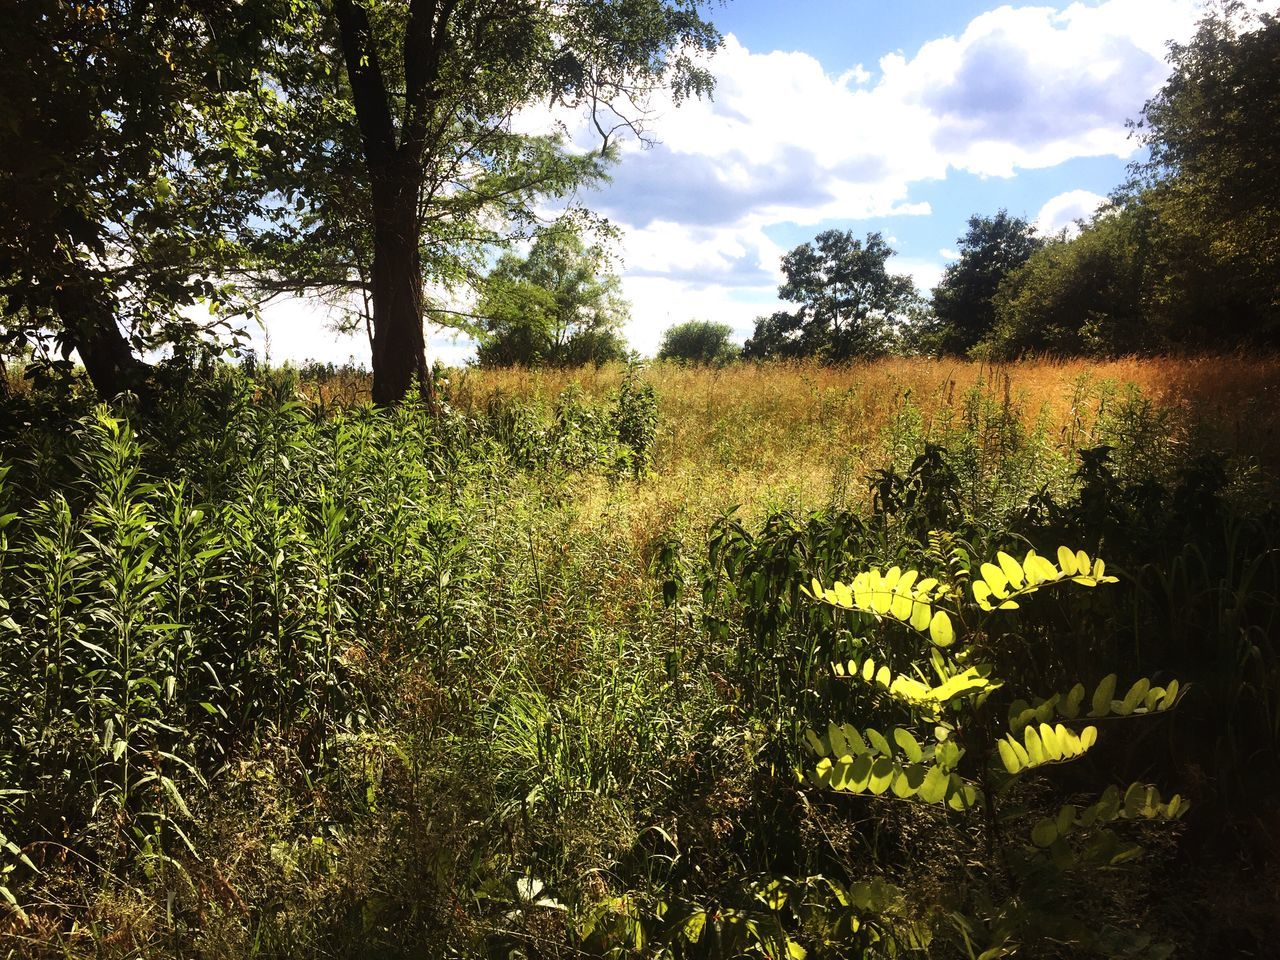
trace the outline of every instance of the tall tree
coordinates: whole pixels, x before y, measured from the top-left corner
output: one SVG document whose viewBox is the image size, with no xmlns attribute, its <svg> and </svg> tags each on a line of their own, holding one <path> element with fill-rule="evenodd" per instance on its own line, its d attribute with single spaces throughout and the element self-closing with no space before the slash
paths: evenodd
<svg viewBox="0 0 1280 960">
<path fill-rule="evenodd" d="M 1160 235 L 1157 245 L 1168 261 L 1162 283 L 1150 293 L 1160 308 L 1177 316 L 1178 324 L 1188 341 L 1280 345 L 1280 18 L 1274 13 L 1252 14 L 1242 2 L 1225 2 L 1211 11 L 1186 45 L 1171 45 L 1171 74 L 1159 92 L 1146 105 L 1136 128 L 1150 151 L 1150 160 L 1135 167 L 1142 203 L 1156 211 Z"/>
<path fill-rule="evenodd" d="M 819 234 L 812 243 L 801 244 L 782 257 L 782 267 L 786 280 L 779 288 L 779 297 L 800 305 L 794 313 L 780 311 L 757 321 L 755 332 L 744 347 L 744 358 L 788 357 L 818 357 L 833 363 L 879 355 L 887 350 L 896 331 L 919 299 L 910 276 L 889 274 L 886 264 L 894 252 L 879 232 L 868 233 L 865 243 L 848 231 L 829 230 Z"/>
<path fill-rule="evenodd" d="M 963 355 L 991 333 L 995 319 L 994 298 L 1002 280 L 1025 262 L 1042 244 L 1033 226 L 1024 219 L 1011 216 L 1002 208 L 993 216 L 974 215 L 969 218 L 966 233 L 957 239 L 960 257 L 948 266 L 932 295 L 932 320 L 928 336 L 931 352 Z"/>
<path fill-rule="evenodd" d="M 1138 351 L 1280 345 L 1280 87 L 1280 21 L 1273 15 L 1252 16 L 1241 4 L 1229 2 L 1217 6 L 1201 22 L 1189 44 L 1171 46 L 1171 75 L 1135 125 L 1150 150 L 1150 159 L 1133 167 L 1133 178 L 1073 241 L 1052 241 L 1006 277 L 994 299 L 997 320 L 989 344 L 995 355 L 1014 356 L 1029 351 L 1103 355 Z"/>
<path fill-rule="evenodd" d="M 1137 202 L 1121 206 L 1105 208 L 1074 238 L 1057 237 L 1042 245 L 1020 266 L 1011 271 L 1001 283 L 993 300 L 994 324 L 983 344 L 995 358 L 1014 359 L 1030 353 L 1103 356 L 1152 350 L 1168 343 L 1168 332 L 1152 317 L 1146 295 L 1152 277 L 1152 215 Z"/>
<path fill-rule="evenodd" d="M 139 353 L 161 345 L 189 342 L 201 333 L 190 312 L 198 301 L 227 306 L 235 294 L 224 282 L 238 255 L 234 238 L 254 210 L 254 195 L 248 184 L 259 146 L 252 136 L 268 107 L 254 66 L 266 49 L 270 25 L 283 15 L 283 6 L 261 0 L 252 9 L 182 0 L 105 0 L 89 5 L 53 0 L 0 4 L 0 33 L 7 51 L 0 59 L 0 297 L 5 315 L 0 346 L 36 348 L 36 357 L 67 370 L 74 350 L 102 396 L 140 387 L 147 372 Z"/>
<path fill-rule="evenodd" d="M 340 72 L 299 65 L 282 84 L 298 115 L 279 175 L 280 194 L 294 201 L 274 212 L 275 231 L 264 240 L 264 287 L 355 292 L 368 299 L 376 403 L 393 403 L 417 380 L 429 391 L 423 330 L 424 316 L 445 317 L 426 294 L 478 279 L 486 248 L 528 233 L 537 220 L 534 206 L 544 199 L 562 197 L 584 182 L 598 177 L 620 130 L 644 134 L 644 97 L 666 85 L 677 98 L 710 90 L 710 76 L 697 58 L 719 45 L 719 35 L 699 14 L 700 0 L 332 0 L 321 24 L 321 47 L 340 54 Z M 597 153 L 571 149 L 560 136 L 524 136 L 516 121 L 521 112 L 540 105 L 588 111 L 600 136 Z"/>
<path fill-rule="evenodd" d="M 585 244 L 577 232 L 568 226 L 560 225 L 540 232 L 526 258 L 509 253 L 501 258 L 483 284 L 478 309 L 478 360 L 482 366 L 536 365 L 573 366 L 625 358 L 628 348 L 621 332 L 628 315 L 627 305 L 621 296 L 617 277 L 610 271 L 602 247 Z"/>
</svg>

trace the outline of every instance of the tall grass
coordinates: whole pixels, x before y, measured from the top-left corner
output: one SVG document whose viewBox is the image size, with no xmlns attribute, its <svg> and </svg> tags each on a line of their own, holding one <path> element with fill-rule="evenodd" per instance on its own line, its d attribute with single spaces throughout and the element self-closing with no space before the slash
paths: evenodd
<svg viewBox="0 0 1280 960">
<path fill-rule="evenodd" d="M 1061 800 L 1114 774 L 1158 776 L 1193 793 L 1192 842 L 1226 859 L 1266 836 L 1280 713 L 1274 604 L 1280 581 L 1268 472 L 1275 464 L 1274 413 L 1260 405 L 1280 376 L 1273 363 L 1223 358 L 1097 365 L 1034 363 L 1005 368 L 898 360 L 837 371 L 815 366 L 643 370 L 491 371 L 454 373 L 444 414 L 361 405 L 355 375 L 308 382 L 288 373 L 219 371 L 187 384 L 166 412 L 97 408 L 81 398 L 28 393 L 9 400 L 0 434 L 0 884 L 20 906 L 0 923 L 0 941 L 17 956 L 542 956 L 691 954 L 660 932 L 700 911 L 742 924 L 759 913 L 768 876 L 895 881 L 911 898 L 893 908 L 936 937 L 934 956 L 962 955 L 954 931 L 933 912 L 965 875 L 963 827 L 941 813 L 830 798 L 799 788 L 791 771 L 803 726 L 826 714 L 881 723 L 880 705 L 829 681 L 829 662 L 851 644 L 798 590 L 808 579 L 908 561 L 964 583 L 968 559 L 1017 545 L 1075 541 L 1112 561 L 1124 582 L 1083 611 L 1047 605 L 992 640 L 1004 672 L 1030 690 L 1109 670 L 1174 674 L 1192 682 L 1181 727 L 1164 726 L 1032 801 Z M 1208 932 L 1250 948 L 1275 928 L 1256 895 L 1274 861 L 1259 854 L 1250 874 L 1217 866 L 1214 881 L 1246 905 Z M 1185 918 L 1205 897 L 1177 888 L 1167 911 L 1141 887 L 1123 892 L 1117 911 L 1200 944 Z M 1168 846 L 1153 853 L 1153 875 L 1192 854 Z M 849 956 L 850 938 L 821 949 Z"/>
</svg>

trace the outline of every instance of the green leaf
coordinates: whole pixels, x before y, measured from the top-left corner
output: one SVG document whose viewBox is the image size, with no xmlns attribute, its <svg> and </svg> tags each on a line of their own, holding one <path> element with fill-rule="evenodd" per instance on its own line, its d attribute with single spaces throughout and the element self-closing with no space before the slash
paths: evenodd
<svg viewBox="0 0 1280 960">
<path fill-rule="evenodd" d="M 856 792 L 864 792 L 869 785 L 873 763 L 873 756 L 869 753 L 863 753 L 855 758 L 848 772 L 846 789 Z"/>
<path fill-rule="evenodd" d="M 1106 717 L 1111 711 L 1117 680 L 1116 674 L 1109 674 L 1100 682 L 1091 699 L 1091 708 L 1090 717 Z"/>
<path fill-rule="evenodd" d="M 1085 687 L 1080 683 L 1076 683 L 1069 692 L 1058 711 L 1067 719 L 1074 719 L 1078 717 L 1086 692 Z"/>
<path fill-rule="evenodd" d="M 946 798 L 949 784 L 949 775 L 936 765 L 931 765 L 928 769 L 918 792 L 920 798 L 929 803 L 940 803 Z"/>
<path fill-rule="evenodd" d="M 924 780 L 924 769 L 916 764 L 906 768 L 902 768 L 895 771 L 891 784 L 891 791 L 900 798 L 907 799 L 916 794 Z"/>
<path fill-rule="evenodd" d="M 877 757 L 872 766 L 869 786 L 872 793 L 876 795 L 881 795 L 890 787 L 895 770 L 895 766 L 892 760 L 887 757 Z"/>
<path fill-rule="evenodd" d="M 887 739 L 878 731 L 868 727 L 865 731 L 866 738 L 872 748 L 882 756 L 889 757 L 893 756 L 893 751 Z"/>
<path fill-rule="evenodd" d="M 1150 681 L 1146 678 L 1141 678 L 1132 685 L 1120 705 L 1116 708 L 1116 712 L 1122 716 L 1129 716 L 1142 703 L 1150 687 Z"/>
<path fill-rule="evenodd" d="M 930 626 L 930 640 L 939 647 L 949 647 L 955 640 L 955 633 L 949 616 L 945 611 L 939 610 L 934 613 Z"/>
<path fill-rule="evenodd" d="M 828 755 L 829 751 L 827 745 L 820 736 L 812 729 L 806 729 L 804 735 L 806 742 L 811 750 L 820 757 L 824 757 Z"/>
<path fill-rule="evenodd" d="M 923 751 L 916 739 L 910 732 L 902 728 L 895 728 L 893 732 L 894 740 L 911 763 L 919 763 L 923 757 Z"/>
<path fill-rule="evenodd" d="M 1058 839 L 1059 833 L 1055 820 L 1045 818 L 1039 821 L 1033 827 L 1031 836 L 1033 842 L 1037 847 L 1046 848 L 1050 846 Z"/>
</svg>

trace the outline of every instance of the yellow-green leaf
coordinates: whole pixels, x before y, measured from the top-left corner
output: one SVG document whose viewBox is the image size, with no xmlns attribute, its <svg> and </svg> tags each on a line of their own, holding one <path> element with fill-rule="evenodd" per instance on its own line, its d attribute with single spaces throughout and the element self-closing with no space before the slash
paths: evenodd
<svg viewBox="0 0 1280 960">
<path fill-rule="evenodd" d="M 1003 738 L 997 741 L 997 747 L 1002 763 L 1009 774 L 1016 774 L 1022 769 L 1022 765 L 1018 756 L 1008 740 Z"/>
<path fill-rule="evenodd" d="M 1009 580 L 999 567 L 989 562 L 983 562 L 980 568 L 982 577 L 991 589 L 992 594 L 999 598 L 1003 598 L 1008 595 Z"/>
<path fill-rule="evenodd" d="M 937 766 L 930 766 L 925 776 L 918 793 L 923 800 L 929 803 L 938 803 L 945 799 L 949 782 L 948 774 Z"/>
<path fill-rule="evenodd" d="M 928 628 L 931 620 L 931 609 L 930 605 L 919 600 L 913 601 L 910 619 L 911 626 L 917 630 L 922 632 Z"/>
<path fill-rule="evenodd" d="M 1111 710 L 1117 679 L 1116 674 L 1109 674 L 1100 682 L 1093 695 L 1091 701 L 1092 709 L 1090 713 L 1090 717 L 1103 717 L 1109 714 Z"/>
<path fill-rule="evenodd" d="M 893 761 L 887 757 L 881 756 L 874 761 L 871 768 L 870 785 L 871 792 L 876 795 L 881 795 L 887 790 L 891 783 L 895 768 Z"/>
<path fill-rule="evenodd" d="M 1016 589 L 1022 589 L 1026 583 L 1025 575 L 1023 569 L 1016 559 L 1002 551 L 997 553 L 997 558 L 1000 568 L 1011 585 Z"/>
<path fill-rule="evenodd" d="M 908 731 L 902 728 L 895 728 L 893 732 L 893 738 L 908 760 L 913 763 L 918 763 L 922 760 L 923 752 L 915 737 Z"/>
<path fill-rule="evenodd" d="M 1060 546 L 1057 551 L 1057 555 L 1059 566 L 1063 574 L 1067 576 L 1075 575 L 1079 570 L 1076 553 L 1064 546 Z"/>
<path fill-rule="evenodd" d="M 945 611 L 940 610 L 935 612 L 930 624 L 930 638 L 935 645 L 942 647 L 950 646 L 955 641 L 955 633 L 950 618 Z"/>
</svg>

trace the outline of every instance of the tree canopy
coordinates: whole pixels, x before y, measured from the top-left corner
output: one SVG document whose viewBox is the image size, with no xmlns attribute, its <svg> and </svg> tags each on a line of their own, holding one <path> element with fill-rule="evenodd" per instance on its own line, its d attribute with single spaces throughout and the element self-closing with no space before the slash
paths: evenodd
<svg viewBox="0 0 1280 960">
<path fill-rule="evenodd" d="M 819 234 L 814 241 L 797 246 L 782 258 L 782 269 L 786 279 L 778 291 L 780 298 L 800 305 L 794 312 L 779 311 L 757 320 L 755 331 L 744 347 L 743 357 L 755 359 L 778 357 L 816 357 L 833 362 L 877 356 L 887 351 L 897 330 L 919 301 L 911 276 L 889 274 L 886 263 L 895 252 L 877 231 L 867 234 L 865 243 L 849 231 L 828 230 Z"/>
<path fill-rule="evenodd" d="M 1134 126 L 1150 151 L 1149 159 L 1132 167 L 1133 177 L 1074 239 L 1052 241 L 1007 275 L 994 298 L 994 327 L 988 346 L 995 356 L 1013 357 L 1029 351 L 1102 355 L 1141 351 L 1280 346 L 1280 102 L 1280 21 L 1273 15 L 1252 15 L 1234 2 L 1209 12 L 1188 44 L 1171 47 L 1171 74 Z"/>
<path fill-rule="evenodd" d="M 700 58 L 721 40 L 695 0 L 261 0 L 244 4 L 211 4 L 187 0 L 111 0 L 93 5 L 34 0 L 0 10 L 0 25 L 16 54 L 0 63 L 0 147 L 12 161 L 0 173 L 0 289 L 6 312 L 5 339 L 11 346 L 46 340 L 65 358 L 76 350 L 101 392 L 110 395 L 144 378 L 143 351 L 191 338 L 193 309 L 202 299 L 223 316 L 277 293 L 320 294 L 369 324 L 377 402 L 395 402 L 417 380 L 428 387 L 423 320 L 440 316 L 441 299 L 478 281 L 494 251 L 531 236 L 550 207 L 568 204 L 572 190 L 601 178 L 618 136 L 647 136 L 646 97 L 664 87 L 678 100 L 708 93 L 712 81 Z M 597 150 L 570 148 L 563 135 L 525 133 L 516 116 L 537 106 L 577 110 L 594 122 Z"/>
<path fill-rule="evenodd" d="M 316 21 L 324 69 L 307 69 L 308 60 L 288 73 L 287 99 L 299 106 L 278 173 L 278 190 L 296 205 L 280 205 L 264 249 L 263 285 L 356 296 L 371 328 L 375 401 L 394 402 L 417 380 L 428 385 L 422 319 L 440 306 L 427 292 L 448 293 L 477 282 L 491 251 L 528 237 L 539 224 L 539 204 L 565 201 L 574 189 L 600 178 L 617 135 L 644 135 L 646 95 L 666 86 L 677 98 L 709 92 L 712 79 L 696 57 L 717 47 L 720 35 L 700 15 L 697 0 L 410 0 L 373 4 L 358 0 L 334 0 L 319 7 Z M 561 134 L 529 135 L 514 121 L 518 113 L 537 104 L 582 110 L 594 121 L 599 149 L 592 153 L 570 148 Z M 295 249 L 309 269 L 299 274 Z M 309 54 L 306 35 L 297 42 Z"/>
<path fill-rule="evenodd" d="M 957 241 L 960 257 L 946 268 L 943 278 L 933 291 L 931 301 L 933 319 L 925 344 L 927 351 L 949 354 L 964 354 L 990 334 L 995 322 L 994 299 L 1001 282 L 1007 275 L 1027 261 L 1042 244 L 1030 223 L 1001 209 L 993 216 L 974 215 L 969 218 L 967 231 Z"/>
<path fill-rule="evenodd" d="M 731 341 L 732 327 L 727 324 L 704 320 L 690 320 L 669 327 L 664 333 L 658 355 L 660 359 L 700 365 L 722 365 L 736 359 L 740 351 Z"/>
<path fill-rule="evenodd" d="M 527 365 L 570 366 L 624 359 L 629 351 L 621 331 L 629 313 L 620 292 L 618 279 L 609 268 L 604 250 L 599 245 L 587 245 L 573 228 L 562 225 L 539 232 L 527 257 L 505 254 L 484 281 L 477 311 L 479 315 L 477 359 L 481 366 Z"/>
<path fill-rule="evenodd" d="M 1106 208 L 1073 239 L 1056 237 L 1038 248 L 1021 267 L 1009 273 L 993 298 L 994 324 L 986 341 L 988 349 L 998 357 L 1015 357 L 1032 352 L 1065 355 L 1104 355 L 1149 349 L 1158 336 L 1145 312 L 1142 293 L 1148 282 L 1149 216 L 1136 205 Z"/>
<path fill-rule="evenodd" d="M 103 395 L 141 386 L 141 353 L 165 345 L 189 346 L 221 318 L 249 308 L 241 290 L 229 281 L 242 254 L 238 241 L 256 210 L 261 187 L 253 182 L 263 146 L 255 137 L 271 108 L 255 72 L 267 58 L 272 24 L 283 18 L 285 5 L 264 0 L 252 8 L 171 0 L 112 0 L 87 6 L 50 0 L 0 6 L 0 29 L 12 54 L 0 59 L 0 211 L 0 296 L 5 314 L 0 347 L 31 348 L 44 372 L 69 371 L 74 350 Z"/>
</svg>

